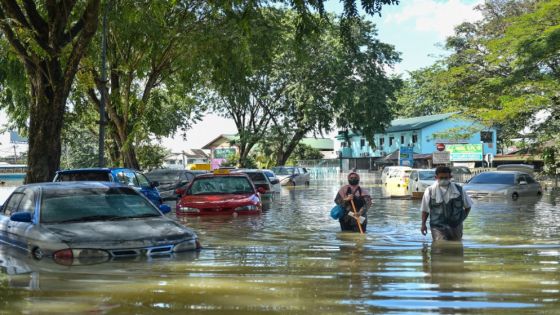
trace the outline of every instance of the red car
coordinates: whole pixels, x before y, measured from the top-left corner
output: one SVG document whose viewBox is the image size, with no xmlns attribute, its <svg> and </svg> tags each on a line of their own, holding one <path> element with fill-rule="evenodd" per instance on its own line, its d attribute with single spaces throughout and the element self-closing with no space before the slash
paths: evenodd
<svg viewBox="0 0 560 315">
<path fill-rule="evenodd" d="M 197 176 L 190 184 L 177 203 L 176 212 L 177 216 L 186 215 L 231 215 L 235 213 L 242 215 L 245 214 L 260 214 L 262 210 L 262 205 L 260 195 L 262 188 L 256 189 L 247 175 L 238 173 L 230 173 L 226 170 L 218 170 L 212 174 L 208 174 Z"/>
</svg>

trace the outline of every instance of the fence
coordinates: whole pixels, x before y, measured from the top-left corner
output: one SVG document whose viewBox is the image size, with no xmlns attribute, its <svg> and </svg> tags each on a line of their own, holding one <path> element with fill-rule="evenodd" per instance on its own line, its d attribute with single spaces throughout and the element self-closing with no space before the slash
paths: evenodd
<svg viewBox="0 0 560 315">
<path fill-rule="evenodd" d="M 338 159 L 329 159 L 331 160 L 324 159 L 319 160 L 302 160 L 298 161 L 298 166 L 306 168 L 309 172 L 312 179 L 320 179 L 333 178 L 337 177 L 340 171 L 340 163 Z"/>
</svg>

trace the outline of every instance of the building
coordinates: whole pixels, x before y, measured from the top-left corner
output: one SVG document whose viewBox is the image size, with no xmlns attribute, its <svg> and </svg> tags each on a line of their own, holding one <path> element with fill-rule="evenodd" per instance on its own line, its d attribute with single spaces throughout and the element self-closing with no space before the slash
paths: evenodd
<svg viewBox="0 0 560 315">
<path fill-rule="evenodd" d="M 368 143 L 367 139 L 358 133 L 351 131 L 345 132 L 341 131 L 336 138 L 339 142 L 339 158 L 373 158 L 380 163 L 393 164 L 398 164 L 398 150 L 402 147 L 410 147 L 414 153 L 415 163 L 417 159 L 429 160 L 438 147 L 450 152 L 452 164 L 467 164 L 473 167 L 476 162 L 481 163 L 487 155 L 495 156 L 497 151 L 496 128 L 488 128 L 476 122 L 457 117 L 456 113 L 441 114 L 393 120 L 385 132 L 374 134 L 373 143 Z"/>
<path fill-rule="evenodd" d="M 188 149 L 178 153 L 172 153 L 165 158 L 163 165 L 164 168 L 179 169 L 188 169 L 190 165 L 197 164 L 206 164 L 210 162 L 210 156 L 200 149 Z"/>
<path fill-rule="evenodd" d="M 212 169 L 218 168 L 227 158 L 237 153 L 238 149 L 235 144 L 239 139 L 238 135 L 230 134 L 222 134 L 201 148 L 203 149 L 210 150 L 210 158 Z M 334 142 L 332 139 L 322 138 L 316 138 L 311 137 L 302 139 L 300 143 L 308 145 L 320 151 L 326 159 L 338 157 L 334 149 Z"/>
</svg>

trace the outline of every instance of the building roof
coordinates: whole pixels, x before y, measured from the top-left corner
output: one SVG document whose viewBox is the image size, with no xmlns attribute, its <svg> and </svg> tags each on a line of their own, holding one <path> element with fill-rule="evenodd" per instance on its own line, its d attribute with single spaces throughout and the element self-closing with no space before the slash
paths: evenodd
<svg viewBox="0 0 560 315">
<path fill-rule="evenodd" d="M 410 118 L 398 119 L 392 120 L 390 126 L 386 129 L 385 133 L 415 130 L 421 129 L 447 119 L 456 114 L 457 113 L 445 113 L 441 114 L 424 116 Z"/>
<path fill-rule="evenodd" d="M 210 149 L 215 148 L 227 142 L 230 142 L 239 139 L 238 135 L 232 134 L 221 134 L 207 144 L 202 147 L 202 149 Z"/>
<path fill-rule="evenodd" d="M 332 139 L 324 138 L 304 138 L 299 142 L 308 145 L 313 148 L 316 149 L 325 151 L 328 150 L 334 150 L 334 142 Z"/>
<path fill-rule="evenodd" d="M 451 113 L 446 113 L 434 115 L 420 116 L 419 117 L 407 118 L 395 119 L 391 121 L 390 126 L 383 132 L 386 133 L 397 132 L 415 130 L 421 129 L 439 122 L 447 119 L 456 114 L 456 111 Z M 348 137 L 361 136 L 359 132 L 348 130 Z M 337 140 L 345 140 L 344 134 L 341 130 L 336 137 Z"/>
<path fill-rule="evenodd" d="M 208 159 L 209 157 L 209 155 L 201 149 L 187 149 L 183 151 L 183 152 L 187 158 L 196 159 Z"/>
</svg>

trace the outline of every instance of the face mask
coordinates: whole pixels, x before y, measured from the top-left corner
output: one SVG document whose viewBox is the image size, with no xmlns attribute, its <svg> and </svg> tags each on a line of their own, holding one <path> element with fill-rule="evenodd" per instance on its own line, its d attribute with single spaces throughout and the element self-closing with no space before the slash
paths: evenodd
<svg viewBox="0 0 560 315">
<path fill-rule="evenodd" d="M 440 186 L 444 186 L 445 187 L 450 185 L 450 180 L 448 179 L 438 179 L 438 182 Z"/>
<path fill-rule="evenodd" d="M 359 179 L 349 179 L 348 181 L 350 185 L 357 185 L 359 183 Z"/>
</svg>

